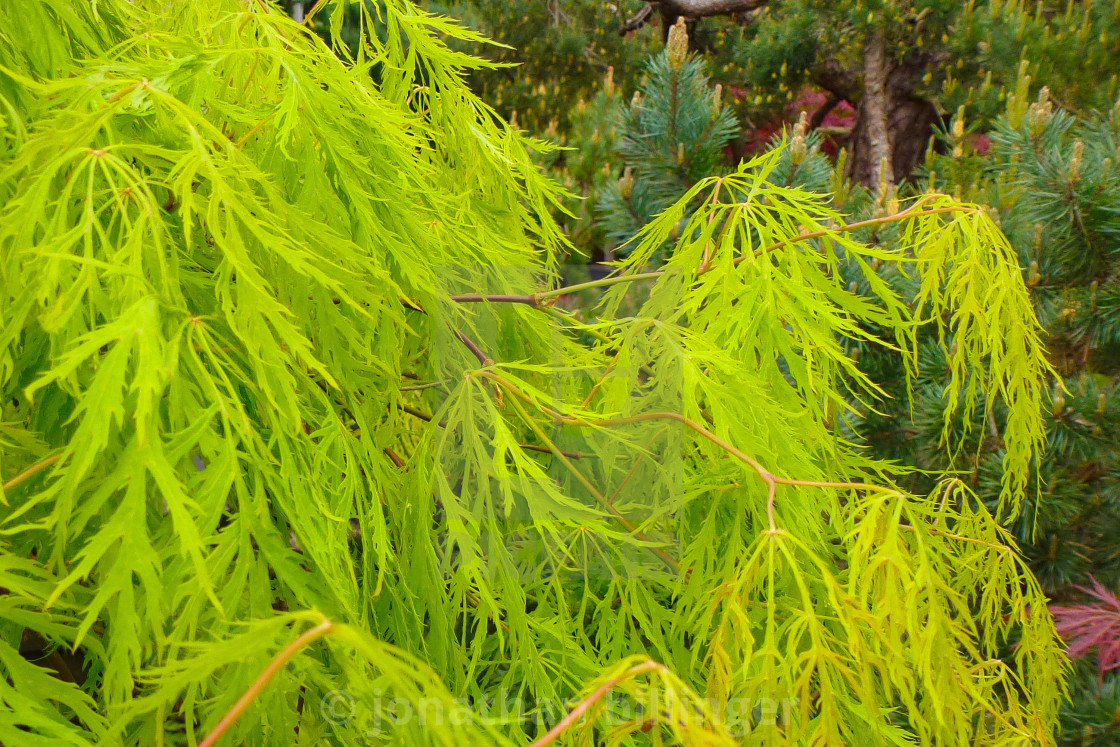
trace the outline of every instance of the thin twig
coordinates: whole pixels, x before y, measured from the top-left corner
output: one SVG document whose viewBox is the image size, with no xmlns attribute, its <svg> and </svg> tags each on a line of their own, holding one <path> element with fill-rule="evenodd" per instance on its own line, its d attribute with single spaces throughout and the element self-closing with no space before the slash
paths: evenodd
<svg viewBox="0 0 1120 747">
<path fill-rule="evenodd" d="M 766 508 L 770 531 L 778 532 L 774 514 L 775 489 L 778 484 L 794 486 L 872 491 L 889 493 L 897 491 L 893 488 L 860 482 L 842 482 L 803 480 L 781 477 L 768 470 L 760 463 L 700 424 L 681 414 L 672 412 L 657 412 L 600 420 L 587 420 L 570 416 L 551 408 L 544 408 L 556 421 L 582 427 L 603 427 L 630 424 L 655 420 L 671 420 L 684 425 L 752 468 L 768 485 L 768 494 Z M 536 403 L 509 380 L 492 372 L 484 374 L 499 383 L 518 398 L 541 409 Z M 539 437 L 544 435 L 530 422 L 530 427 L 537 431 Z"/>
<path fill-rule="evenodd" d="M 622 353 L 621 347 L 613 357 L 611 363 L 607 366 L 602 375 L 595 383 L 582 403 L 581 409 L 587 407 L 607 378 L 614 370 L 618 360 Z"/>
<path fill-rule="evenodd" d="M 235 144 L 235 148 L 239 150 L 246 144 L 251 137 L 255 134 L 274 117 L 278 110 L 274 110 L 262 119 L 241 137 Z"/>
<path fill-rule="evenodd" d="M 449 383 L 445 380 L 437 381 L 422 383 L 424 384 L 411 385 L 399 387 L 399 391 L 417 391 L 440 386 Z"/>
<path fill-rule="evenodd" d="M 538 307 L 542 304 L 539 296 L 535 294 L 525 295 L 495 294 L 467 294 L 451 296 L 451 300 L 460 303 L 476 303 L 485 302 L 504 303 L 523 304 Z"/>
<path fill-rule="evenodd" d="M 399 468 L 403 468 L 406 466 L 406 462 L 389 447 L 383 447 L 383 453 Z"/>
<path fill-rule="evenodd" d="M 491 366 L 495 361 L 482 351 L 480 347 L 462 332 L 458 330 L 454 331 L 459 340 L 476 356 L 483 367 Z"/>
<path fill-rule="evenodd" d="M 559 722 L 543 736 L 532 743 L 529 747 L 544 747 L 554 741 L 572 725 L 576 722 L 612 689 L 621 683 L 646 672 L 661 669 L 661 665 L 650 660 L 631 667 L 618 675 L 606 681 L 590 695 L 582 701 Z"/>
<path fill-rule="evenodd" d="M 3 484 L 2 490 L 7 491 L 17 486 L 37 473 L 58 461 L 62 457 L 61 453 L 47 457 L 32 465 Z"/>
<path fill-rule="evenodd" d="M 666 271 L 660 270 L 630 275 L 620 275 L 558 288 L 536 294 L 541 299 L 546 299 L 584 290 L 609 286 L 621 283 L 650 279 L 658 279 L 664 275 Z"/>
<path fill-rule="evenodd" d="M 318 0 L 304 16 L 303 25 L 309 25 L 313 17 L 319 10 L 325 4 L 326 0 Z"/>
<path fill-rule="evenodd" d="M 646 542 L 652 541 L 616 508 L 610 504 L 602 493 L 567 457 L 544 432 L 516 400 L 511 401 L 529 427 L 541 441 L 548 445 L 550 451 L 568 470 L 596 499 L 606 510 L 610 512 L 621 525 L 638 538 Z M 676 559 L 662 548 L 651 546 L 652 551 L 674 570 L 680 571 L 680 566 Z M 516 387 L 501 376 L 493 376 L 494 381 L 502 386 L 510 385 Z"/>
<path fill-rule="evenodd" d="M 244 713 L 260 693 L 280 670 L 297 654 L 304 648 L 333 630 L 332 622 L 324 617 L 320 624 L 302 634 L 286 646 L 269 664 L 262 673 L 258 676 L 241 697 L 222 718 L 210 733 L 199 743 L 198 747 L 213 747 L 217 741 Z"/>
<path fill-rule="evenodd" d="M 981 539 L 969 537 L 953 533 L 927 526 L 923 528 L 930 533 L 935 535 L 970 543 L 978 544 L 989 547 L 1002 552 L 1011 553 L 1011 548 L 1005 545 L 1001 545 L 986 541 Z M 899 523 L 897 526 L 902 529 L 906 529 L 918 532 L 918 528 L 908 524 Z"/>
<path fill-rule="evenodd" d="M 637 471 L 641 463 L 641 459 L 639 456 L 634 462 L 630 469 L 619 484 L 608 498 L 608 504 L 613 506 L 615 501 L 625 486 Z M 655 440 L 668 430 L 668 425 L 655 432 L 653 436 L 647 441 L 643 450 L 649 448 Z"/>
<path fill-rule="evenodd" d="M 517 445 L 524 449 L 541 453 L 553 453 L 552 449 L 542 446 L 524 443 L 518 443 Z M 560 453 L 566 457 L 576 459 L 590 458 L 597 455 L 581 452 L 577 452 L 561 451 Z"/>
<path fill-rule="evenodd" d="M 885 224 L 907 219 L 958 212 L 967 212 L 976 209 L 965 205 L 955 205 L 921 210 L 917 210 L 935 195 L 927 195 L 905 210 L 894 214 L 843 225 L 833 228 L 799 234 L 756 250 L 753 254 L 736 257 L 734 263 L 738 265 L 750 256 L 758 257 L 782 247 L 813 239 Z M 466 302 L 485 300 L 496 301 L 505 298 L 512 303 L 524 303 L 537 307 L 545 306 L 544 301 L 563 295 L 595 288 L 603 288 L 622 283 L 659 279 L 671 270 L 665 269 L 626 275 L 617 275 L 569 286 L 562 287 L 525 296 L 484 296 L 477 294 L 466 296 L 455 296 L 451 299 Z M 697 271 L 697 276 L 713 269 L 710 265 Z"/>
<path fill-rule="evenodd" d="M 465 590 L 465 595 L 468 601 L 477 609 L 482 610 L 481 601 L 478 596 L 473 593 L 470 589 Z M 496 618 L 493 618 L 505 633 L 509 634 L 510 630 L 509 626 L 501 620 Z"/>
<path fill-rule="evenodd" d="M 697 271 L 697 275 L 705 273 L 710 263 L 710 254 L 712 247 L 712 241 L 709 239 L 704 248 L 701 263 Z M 723 184 L 723 178 L 718 178 L 709 203 L 709 207 L 715 204 L 717 200 Z M 711 210 L 707 223 L 710 228 L 716 214 L 715 210 Z M 725 221 L 724 227 L 727 226 Z"/>
<path fill-rule="evenodd" d="M 404 412 L 422 420 L 430 422 L 433 420 L 433 416 L 425 413 L 404 403 L 398 403 L 397 407 Z"/>
<path fill-rule="evenodd" d="M 757 257 L 788 245 L 837 233 L 845 233 L 898 221 L 903 219 L 958 212 L 965 212 L 973 209 L 966 206 L 950 206 L 914 211 L 934 195 L 930 195 L 923 198 L 906 210 L 891 215 L 874 218 L 833 228 L 804 233 L 797 236 L 782 240 L 755 251 L 753 256 Z M 736 258 L 736 264 L 743 261 L 746 256 Z"/>
</svg>

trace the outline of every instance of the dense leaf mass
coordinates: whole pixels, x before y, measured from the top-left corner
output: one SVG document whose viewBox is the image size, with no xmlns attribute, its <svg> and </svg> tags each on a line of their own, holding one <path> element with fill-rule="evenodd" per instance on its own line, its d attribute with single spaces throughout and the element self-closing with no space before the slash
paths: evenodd
<svg viewBox="0 0 1120 747">
<path fill-rule="evenodd" d="M 15 0 L 0 9 L 0 468 L 4 477 L 0 518 L 0 733 L 5 744 L 192 744 L 217 727 L 234 743 L 449 744 L 603 741 L 616 744 L 1051 744 L 1066 667 L 1042 594 L 1001 524 L 1018 513 L 1045 436 L 1040 410 L 1046 364 L 1018 259 L 985 210 L 932 193 L 871 220 L 900 229 L 889 247 L 861 244 L 825 197 L 773 183 L 773 154 L 697 183 L 642 228 L 617 274 L 586 288 L 610 287 L 594 324 L 554 306 L 561 236 L 550 217 L 560 195 L 531 162 L 533 143 L 500 122 L 463 84 L 464 71 L 483 63 L 444 43 L 481 41 L 403 0 L 354 5 L 366 31 L 356 47 L 331 46 L 263 2 Z M 898 486 L 908 468 L 877 461 L 841 437 L 850 400 L 874 406 L 882 391 L 845 352 L 851 339 L 895 351 L 909 380 L 918 375 L 920 330 L 929 328 L 949 367 L 942 449 L 959 450 L 954 415 L 1005 403 L 1000 511 L 995 515 L 949 472 L 924 496 Z M 918 304 L 910 305 L 876 273 L 884 262 L 913 280 Z M 19 654 L 24 640 L 38 638 L 58 657 L 32 661 Z M 559 722 L 555 708 L 584 696 L 582 718 Z M 527 713 L 484 715 L 510 698 L 529 702 Z M 645 293 L 634 314 L 623 297 L 640 285 Z M 316 8 L 341 20 L 348 2 Z M 269 681 L 238 702 L 262 670 Z"/>
</svg>

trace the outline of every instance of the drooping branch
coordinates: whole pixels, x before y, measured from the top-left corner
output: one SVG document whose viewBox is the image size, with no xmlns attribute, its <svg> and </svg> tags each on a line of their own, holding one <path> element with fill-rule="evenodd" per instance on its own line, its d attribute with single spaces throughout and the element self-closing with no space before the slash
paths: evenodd
<svg viewBox="0 0 1120 747">
<path fill-rule="evenodd" d="M 483 367 L 493 364 L 493 361 L 477 344 L 461 331 L 455 329 L 455 333 L 458 338 L 477 358 Z"/>
<path fill-rule="evenodd" d="M 51 456 L 47 457 L 32 465 L 25 470 L 4 483 L 0 490 L 6 491 L 10 490 L 42 470 L 58 461 L 63 454 L 56 454 Z"/>
<path fill-rule="evenodd" d="M 629 668 L 620 674 L 606 681 L 590 695 L 579 703 L 558 723 L 543 736 L 532 743 L 531 747 L 544 747 L 552 743 L 574 724 L 578 722 L 582 716 L 615 687 L 624 682 L 646 672 L 663 669 L 662 665 L 650 660 Z"/>
<path fill-rule="evenodd" d="M 680 564 L 675 558 L 661 547 L 653 546 L 649 538 L 643 533 L 613 505 L 612 500 L 607 498 L 570 460 L 566 452 L 560 450 L 516 399 L 510 401 L 521 416 L 523 421 L 547 447 L 560 463 L 593 495 L 603 508 L 613 515 L 618 522 L 632 534 L 644 542 L 651 543 L 651 549 L 670 568 L 675 571 L 680 571 Z M 503 377 L 488 372 L 485 376 L 532 405 L 532 400 L 512 383 Z"/>
<path fill-rule="evenodd" d="M 975 207 L 964 205 L 952 205 L 930 208 L 925 207 L 935 195 L 926 195 L 903 211 L 819 231 L 807 232 L 779 241 L 755 251 L 752 255 L 756 257 L 783 247 L 836 234 L 848 233 L 865 228 L 934 215 L 975 211 Z M 540 308 L 546 306 L 546 302 L 561 296 L 586 290 L 604 288 L 618 284 L 660 279 L 670 270 L 662 269 L 641 273 L 613 275 L 600 279 L 526 295 L 497 295 L 475 294 L 452 296 L 451 300 L 460 303 L 470 303 L 486 301 L 522 304 Z M 741 255 L 733 260 L 735 264 L 741 263 L 749 255 Z M 697 270 L 698 275 L 711 270 L 710 265 Z"/>
<path fill-rule="evenodd" d="M 512 382 L 498 374 L 489 371 L 483 375 L 496 382 L 517 398 L 511 401 L 521 414 L 526 423 L 542 440 L 551 445 L 551 441 L 528 415 L 516 399 L 520 399 L 550 416 L 556 422 L 581 427 L 601 427 L 625 425 L 651 421 L 674 421 L 690 429 L 736 459 L 750 467 L 767 485 L 768 493 L 765 507 L 770 533 L 780 533 L 775 516 L 775 497 L 777 485 L 868 491 L 873 492 L 898 493 L 896 488 L 855 481 L 820 481 L 781 477 L 744 452 L 699 423 L 681 414 L 672 411 L 643 413 L 638 415 L 598 419 L 589 419 L 567 414 L 548 406 L 542 407 Z M 644 540 L 644 536 L 612 506 L 612 500 L 605 499 L 595 486 L 569 463 L 564 462 L 572 472 L 626 528 Z M 671 567 L 679 568 L 678 562 L 659 548 L 653 548 Z"/>
</svg>

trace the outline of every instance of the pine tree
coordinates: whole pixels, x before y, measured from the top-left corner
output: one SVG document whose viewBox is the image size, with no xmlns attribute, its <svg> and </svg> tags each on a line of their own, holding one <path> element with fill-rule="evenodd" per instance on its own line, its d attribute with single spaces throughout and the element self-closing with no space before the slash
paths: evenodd
<svg viewBox="0 0 1120 747">
<path fill-rule="evenodd" d="M 303 743 L 535 744 L 1052 744 L 1066 666 L 1041 590 L 1001 525 L 1022 514 L 1043 440 L 1044 354 L 1016 255 L 984 209 L 933 193 L 864 224 L 847 224 L 825 197 L 771 182 L 781 163 L 774 154 L 697 181 L 640 230 L 617 274 L 581 289 L 608 289 L 594 323 L 557 309 L 557 261 L 567 247 L 551 215 L 561 197 L 528 154 L 538 144 L 505 125 L 463 84 L 466 71 L 487 64 L 447 45 L 475 42 L 474 34 L 403 1 L 319 4 L 306 15 L 333 22 L 332 46 L 274 6 L 236 1 L 17 0 L 0 7 L 0 471 L 0 586 L 0 730 L 4 743 L 243 744 Z M 1004 420 L 999 498 L 994 508 L 949 473 L 926 494 L 905 487 L 912 470 L 877 459 L 836 435 L 850 400 L 881 402 L 882 385 L 860 371 L 846 349 L 852 341 L 894 348 L 915 387 L 921 340 L 932 340 L 947 361 L 946 446 L 955 452 L 979 433 L 952 429 L 991 404 Z M 912 276 L 919 304 L 909 305 L 878 273 L 887 265 Z M 504 694 L 533 700 L 532 712 L 483 717 Z M 898 226 L 890 244 L 862 243 L 854 234 Z M 59 657 L 32 661 L 19 653 L 29 637 Z M 340 37 L 347 10 L 359 13 L 361 36 Z M 636 314 L 619 313 L 644 286 Z M 565 720 L 544 706 L 571 704 Z"/>
<path fill-rule="evenodd" d="M 625 171 L 617 181 L 607 184 L 598 197 L 597 207 L 608 246 L 623 247 L 637 233 L 702 179 L 723 172 L 723 151 L 738 130 L 733 114 L 722 106 L 721 86 L 710 87 L 704 60 L 688 53 L 689 40 L 682 21 L 671 31 L 666 49 L 649 59 L 647 81 L 618 117 L 623 125 L 617 150 Z"/>
</svg>

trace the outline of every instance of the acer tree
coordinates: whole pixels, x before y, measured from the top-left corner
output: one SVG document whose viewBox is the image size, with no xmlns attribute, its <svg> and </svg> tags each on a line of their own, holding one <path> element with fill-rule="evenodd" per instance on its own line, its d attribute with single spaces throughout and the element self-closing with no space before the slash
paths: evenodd
<svg viewBox="0 0 1120 747">
<path fill-rule="evenodd" d="M 776 154 L 702 180 L 644 224 L 615 276 L 558 288 L 558 258 L 566 243 L 550 215 L 561 196 L 529 157 L 540 145 L 505 125 L 463 83 L 466 71 L 487 64 L 446 44 L 480 43 L 471 32 L 403 1 L 317 3 L 301 23 L 264 1 L 16 0 L 0 7 L 0 471 L 0 704 L 3 743 L 237 743 L 572 744 L 598 740 L 635 744 L 1052 744 L 1067 665 L 1040 589 L 1003 526 L 1020 512 L 1045 435 L 1041 405 L 1048 366 L 1016 255 L 985 209 L 932 193 L 850 225 L 822 196 L 771 182 Z M 853 396 L 873 407 L 883 390 L 846 352 L 853 339 L 896 351 L 907 377 L 919 376 L 919 332 L 929 326 L 949 366 L 942 448 L 960 448 L 955 417 L 1005 403 L 1000 500 L 992 510 L 949 472 L 926 494 L 904 489 L 908 467 L 877 460 L 845 439 L 844 414 Z M 356 44 L 326 43 L 305 24 L 329 18 L 336 32 L 348 9 L 362 21 Z M 553 303 L 560 295 L 604 292 L 595 321 L 584 321 Z M 885 262 L 914 281 L 911 305 L 876 273 Z M 854 237 L 873 226 L 895 231 L 890 245 L 869 245 Z M 530 701 L 528 711 L 486 716 L 507 695 Z M 21 656 L 27 640 L 40 640 L 49 658 Z"/>
</svg>

